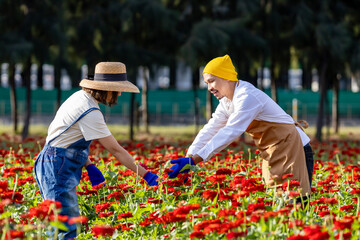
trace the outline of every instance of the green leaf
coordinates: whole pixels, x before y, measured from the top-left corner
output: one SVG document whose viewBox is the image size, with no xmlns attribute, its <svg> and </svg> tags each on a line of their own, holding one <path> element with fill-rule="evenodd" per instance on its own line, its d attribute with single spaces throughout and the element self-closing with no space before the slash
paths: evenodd
<svg viewBox="0 0 360 240">
<path fill-rule="evenodd" d="M 116 177 L 117 175 L 118 174 L 114 172 L 109 170 L 108 172 L 107 170 L 107 173 L 111 178 L 112 179 Z"/>
<path fill-rule="evenodd" d="M 0 215 L 0 219 L 8 218 L 11 217 L 11 212 L 5 212 Z"/>
<path fill-rule="evenodd" d="M 68 231 L 68 229 L 65 224 L 59 221 L 53 222 L 55 221 L 51 221 L 50 224 L 50 225 L 55 227 L 59 229 L 64 231 Z"/>
</svg>

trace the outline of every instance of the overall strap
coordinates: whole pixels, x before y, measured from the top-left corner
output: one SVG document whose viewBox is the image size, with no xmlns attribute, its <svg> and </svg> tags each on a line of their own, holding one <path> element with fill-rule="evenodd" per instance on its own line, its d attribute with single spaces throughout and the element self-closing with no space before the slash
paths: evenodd
<svg viewBox="0 0 360 240">
<path fill-rule="evenodd" d="M 78 119 L 77 119 L 72 123 L 62 132 L 48 142 L 48 144 L 49 144 L 58 137 L 65 132 L 72 126 L 76 123 L 87 114 L 92 111 L 95 110 L 99 110 L 100 112 L 100 109 L 95 107 L 93 107 L 87 110 L 78 117 Z"/>
</svg>

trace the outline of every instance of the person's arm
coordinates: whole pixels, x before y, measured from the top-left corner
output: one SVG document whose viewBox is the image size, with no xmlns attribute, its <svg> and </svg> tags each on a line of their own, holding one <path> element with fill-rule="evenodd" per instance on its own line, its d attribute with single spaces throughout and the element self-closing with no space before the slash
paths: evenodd
<svg viewBox="0 0 360 240">
<path fill-rule="evenodd" d="M 256 97 L 246 95 L 242 95 L 237 97 L 236 102 L 234 105 L 234 112 L 230 116 L 226 123 L 226 126 L 218 130 L 214 136 L 210 140 L 203 145 L 205 146 L 198 151 L 193 153 L 188 157 L 171 160 L 170 163 L 175 164 L 171 167 L 172 171 L 168 174 L 169 178 L 173 178 L 177 177 L 179 173 L 184 173 L 189 172 L 191 165 L 195 165 L 202 161 L 206 161 L 214 154 L 218 152 L 224 148 L 238 137 L 245 131 L 252 121 L 258 114 L 262 108 L 262 103 L 258 101 Z"/>
<path fill-rule="evenodd" d="M 119 161 L 125 166 L 143 178 L 148 171 L 141 166 L 136 164 L 134 160 L 130 154 L 122 147 L 120 145 L 115 138 L 111 135 L 106 137 L 98 139 L 101 144 Z"/>
<path fill-rule="evenodd" d="M 212 117 L 208 122 L 199 132 L 191 145 L 188 149 L 187 156 L 191 156 L 205 146 L 205 145 L 219 130 L 220 129 L 225 126 L 228 119 L 229 115 L 225 109 L 222 102 L 220 102 L 215 111 L 212 115 Z"/>
<path fill-rule="evenodd" d="M 198 157 L 194 157 L 199 161 L 199 156 L 203 161 L 207 161 L 211 156 L 220 151 L 244 133 L 252 121 L 257 117 L 261 110 L 263 105 L 257 98 L 251 95 L 241 95 L 234 99 L 234 112 L 230 116 L 227 122 L 225 127 L 221 128 L 204 146 L 204 147 L 195 153 Z"/>
<path fill-rule="evenodd" d="M 196 165 L 197 164 L 203 161 L 204 159 L 198 155 L 196 154 L 192 156 L 193 161 Z"/>
<path fill-rule="evenodd" d="M 86 168 L 93 163 L 92 162 L 89 158 L 88 158 L 84 166 Z"/>
<path fill-rule="evenodd" d="M 79 127 L 83 134 L 85 140 L 92 140 L 96 139 L 119 161 L 125 166 L 142 177 L 143 177 L 150 186 L 158 186 L 158 176 L 145 169 L 139 165 L 135 164 L 134 160 L 126 150 L 120 146 L 120 145 L 117 141 L 112 135 L 105 123 L 104 119 L 101 113 L 97 111 L 92 111 L 85 116 L 79 123 Z M 90 164 L 87 169 L 89 168 L 94 168 L 94 165 Z"/>
</svg>

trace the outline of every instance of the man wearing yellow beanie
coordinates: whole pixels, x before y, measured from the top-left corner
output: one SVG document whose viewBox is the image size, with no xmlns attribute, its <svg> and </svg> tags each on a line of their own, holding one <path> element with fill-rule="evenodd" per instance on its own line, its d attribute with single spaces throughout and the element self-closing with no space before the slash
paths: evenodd
<svg viewBox="0 0 360 240">
<path fill-rule="evenodd" d="M 188 157 L 177 159 L 171 161 L 173 171 L 169 173 L 169 178 L 175 178 L 179 173 L 188 172 L 191 165 L 207 161 L 214 155 L 241 136 L 245 132 L 250 135 L 253 139 L 260 152 L 260 156 L 263 160 L 262 169 L 263 178 L 269 187 L 274 187 L 274 183 L 281 184 L 287 180 L 294 180 L 299 182 L 303 198 L 309 197 L 311 193 L 311 186 L 313 167 L 313 161 L 312 150 L 309 144 L 310 140 L 300 125 L 266 94 L 249 83 L 237 79 L 237 73 L 229 55 L 215 58 L 206 65 L 203 71 L 204 82 L 208 85 L 208 89 L 220 102 L 208 123 L 200 131 L 186 153 Z M 282 180 L 285 175 L 291 177 Z"/>
</svg>

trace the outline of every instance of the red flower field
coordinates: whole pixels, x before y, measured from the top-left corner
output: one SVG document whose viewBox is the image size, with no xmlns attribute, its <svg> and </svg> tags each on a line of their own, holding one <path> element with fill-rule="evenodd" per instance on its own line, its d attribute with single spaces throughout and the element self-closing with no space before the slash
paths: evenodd
<svg viewBox="0 0 360 240">
<path fill-rule="evenodd" d="M 291 174 L 280 176 L 286 181 L 275 188 L 267 188 L 261 177 L 261 162 L 252 143 L 235 142 L 207 162 L 191 167 L 190 174 L 183 174 L 174 179 L 168 179 L 167 175 L 170 170 L 169 160 L 184 156 L 190 142 L 165 143 L 160 141 L 128 142 L 120 142 L 138 162 L 152 172 L 158 174 L 161 178 L 159 187 L 150 187 L 140 178 L 123 166 L 96 141 L 90 146 L 90 158 L 103 173 L 106 179 L 106 183 L 92 188 L 84 168 L 82 180 L 77 189 L 81 216 L 72 219 L 59 215 L 61 204 L 50 200 L 43 201 L 34 178 L 33 167 L 35 157 L 44 142 L 44 138 L 32 138 L 21 144 L 12 143 L 7 135 L 1 135 L 0 159 L 1 174 L 0 183 L 0 223 L 2 239 L 57 239 L 58 229 L 65 229 L 64 221 L 78 225 L 78 239 L 270 239 L 306 240 L 325 239 L 360 239 L 360 181 L 360 145 L 358 140 L 341 141 L 337 140 L 320 143 L 312 143 L 315 161 L 311 201 L 309 205 L 293 204 L 293 200 L 300 196 L 297 181 L 292 180 Z"/>
</svg>

